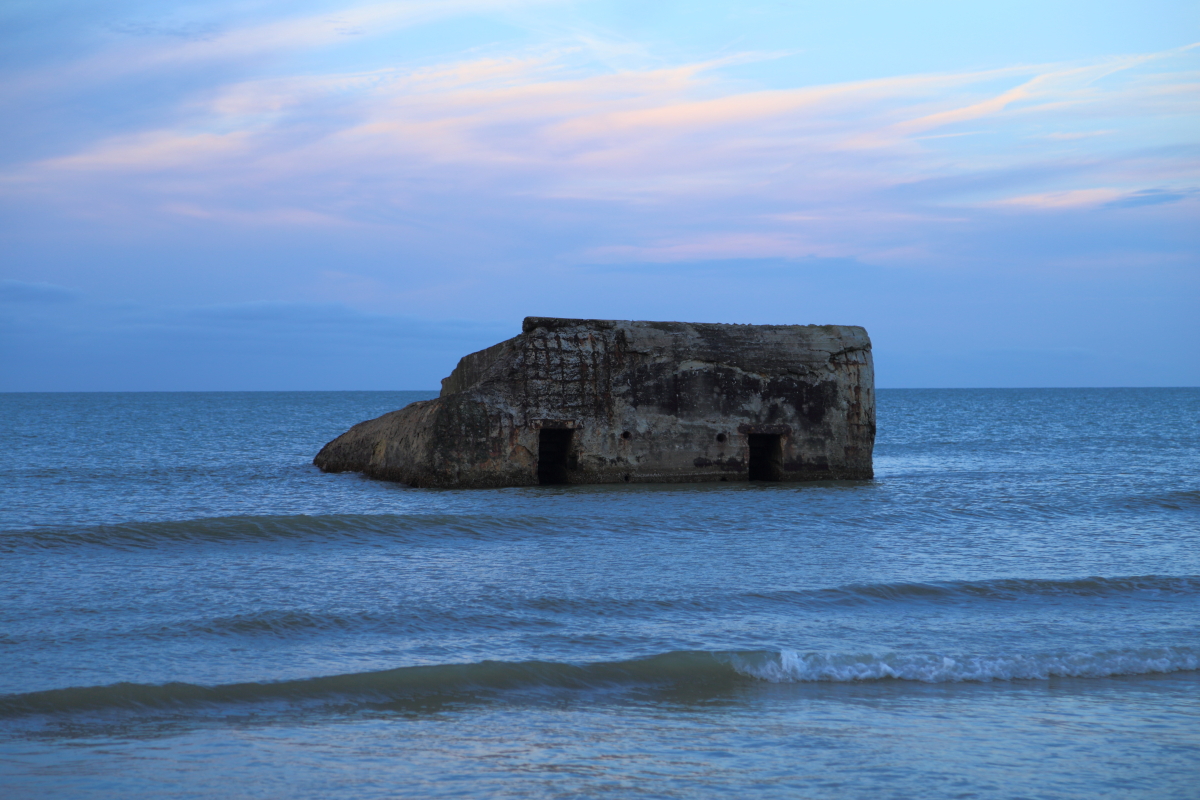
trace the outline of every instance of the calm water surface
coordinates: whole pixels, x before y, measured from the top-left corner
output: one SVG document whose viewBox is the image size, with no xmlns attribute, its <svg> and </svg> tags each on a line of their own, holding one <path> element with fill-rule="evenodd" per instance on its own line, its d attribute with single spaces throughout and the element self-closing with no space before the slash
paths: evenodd
<svg viewBox="0 0 1200 800">
<path fill-rule="evenodd" d="M 1200 770 L 1200 389 L 880 391 L 876 481 L 802 485 L 734 484 L 427 491 L 317 471 L 309 462 L 320 446 L 350 426 L 432 393 L 0 394 L 0 787 L 4 797 L 409 797 L 1198 798 Z"/>
</svg>

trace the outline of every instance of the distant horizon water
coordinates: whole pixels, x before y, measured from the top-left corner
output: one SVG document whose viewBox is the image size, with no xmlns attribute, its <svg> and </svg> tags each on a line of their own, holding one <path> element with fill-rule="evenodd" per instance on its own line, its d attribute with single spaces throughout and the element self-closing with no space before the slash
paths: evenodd
<svg viewBox="0 0 1200 800">
<path fill-rule="evenodd" d="M 0 394 L 45 394 L 49 395 L 74 394 L 192 394 L 219 393 L 395 393 L 399 392 L 434 393 L 440 392 L 439 388 L 419 388 L 415 389 L 183 389 L 169 390 L 163 389 L 129 390 L 0 390 Z M 1181 389 L 1200 388 L 1200 385 L 1114 385 L 1110 386 L 969 386 L 951 387 L 905 386 L 876 386 L 876 390 L 891 391 L 968 391 L 1089 390 L 1152 389 Z"/>
</svg>

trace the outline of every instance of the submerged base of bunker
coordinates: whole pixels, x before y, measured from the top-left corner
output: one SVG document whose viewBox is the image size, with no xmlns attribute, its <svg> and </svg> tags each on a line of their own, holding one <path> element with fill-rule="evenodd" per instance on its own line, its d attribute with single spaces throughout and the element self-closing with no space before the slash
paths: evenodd
<svg viewBox="0 0 1200 800">
<path fill-rule="evenodd" d="M 421 487 L 469 488 L 630 482 L 793 481 L 871 478 L 875 422 L 874 383 L 870 341 L 865 330 L 858 326 L 742 325 L 529 318 L 519 336 L 463 358 L 443 384 L 440 396 L 359 424 L 321 449 L 313 463 L 327 472 L 351 471 Z"/>
</svg>

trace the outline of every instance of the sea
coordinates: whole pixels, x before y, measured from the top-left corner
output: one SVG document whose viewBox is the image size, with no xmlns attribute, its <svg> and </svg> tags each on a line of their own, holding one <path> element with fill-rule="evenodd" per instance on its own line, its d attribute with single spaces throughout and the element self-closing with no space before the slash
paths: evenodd
<svg viewBox="0 0 1200 800">
<path fill-rule="evenodd" d="M 430 392 L 0 394 L 0 797 L 42 798 L 1200 798 L 1200 388 L 1126 389 L 879 390 L 874 481 L 529 487 L 497 490 L 420 490 L 350 474 L 323 474 L 310 464 L 320 447 L 355 423 L 434 395 Z"/>
</svg>

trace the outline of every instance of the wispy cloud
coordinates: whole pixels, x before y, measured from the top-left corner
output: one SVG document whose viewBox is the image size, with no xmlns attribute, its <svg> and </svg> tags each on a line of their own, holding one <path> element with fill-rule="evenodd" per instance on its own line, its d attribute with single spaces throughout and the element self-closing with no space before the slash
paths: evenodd
<svg viewBox="0 0 1200 800">
<path fill-rule="evenodd" d="M 218 64 L 275 57 L 290 52 L 312 51 L 386 36 L 402 29 L 474 13 L 552 4 L 561 0 L 442 0 L 432 3 L 416 0 L 344 6 L 330 11 L 276 16 L 242 25 L 222 26 L 196 24 L 172 25 L 132 22 L 109 26 L 114 34 L 124 34 L 113 45 L 79 59 L 9 75 L 0 97 L 34 91 L 52 91 L 64 84 L 93 86 L 132 74 Z"/>
<path fill-rule="evenodd" d="M 1120 190 L 1109 188 L 1093 188 L 1025 195 L 997 201 L 996 205 L 1003 205 L 1045 209 L 1054 209 L 1096 206 L 1113 201 L 1124 196 Z"/>
<path fill-rule="evenodd" d="M 199 85 L 141 126 L 12 166 L 0 179 L 0 195 L 33 197 L 90 215 L 154 215 L 244 227 L 328 227 L 392 229 L 398 237 L 436 225 L 447 230 L 498 229 L 519 212 L 521 225 L 559 203 L 602 203 L 620 209 L 640 208 L 643 224 L 614 223 L 558 250 L 553 258 L 650 261 L 780 257 L 927 257 L 918 233 L 963 209 L 1039 213 L 1071 208 L 1120 208 L 1125 199 L 1175 193 L 1200 182 L 1200 159 L 1166 150 L 1188 138 L 1171 127 L 1200 114 L 1193 87 L 1199 54 L 1186 49 L 1065 64 L 1037 64 L 765 90 L 728 79 L 730 66 L 766 56 L 745 52 L 697 62 L 610 68 L 581 56 L 595 45 L 582 39 L 504 53 L 493 52 L 416 65 L 403 63 L 363 70 L 292 70 L 253 78 L 241 73 Z M 445 3 L 385 3 L 265 22 L 171 43 L 155 41 L 97 55 L 40 76 L 47 81 L 103 80 L 114 71 L 172 70 L 197 59 L 228 64 L 248 54 L 319 49 L 353 34 L 377 39 L 398 28 L 505 4 L 488 0 Z M 1146 119 L 1172 119 L 1147 141 Z"/>
<path fill-rule="evenodd" d="M 337 216 L 302 208 L 276 207 L 257 208 L 250 210 L 214 206 L 207 208 L 186 203 L 167 203 L 162 210 L 166 213 L 199 220 L 209 221 L 243 227 L 302 227 L 363 228 L 365 224 L 343 216 Z"/>
<path fill-rule="evenodd" d="M 115 172 L 137 172 L 210 165 L 214 161 L 245 151 L 249 134 L 243 130 L 226 134 L 192 133 L 166 130 L 141 133 L 107 140 L 79 153 L 42 161 L 40 166 L 48 170 L 65 171 L 84 171 L 105 170 Z"/>
</svg>

